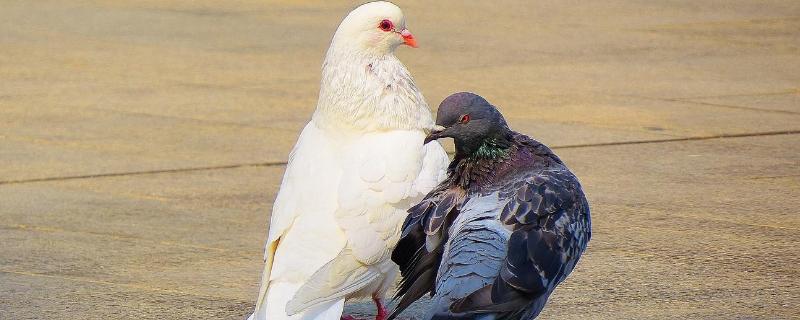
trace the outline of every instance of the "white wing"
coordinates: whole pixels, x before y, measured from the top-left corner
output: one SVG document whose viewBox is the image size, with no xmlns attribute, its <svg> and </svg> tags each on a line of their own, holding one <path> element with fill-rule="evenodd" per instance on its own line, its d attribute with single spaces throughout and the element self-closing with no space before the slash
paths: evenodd
<svg viewBox="0 0 800 320">
<path fill-rule="evenodd" d="M 396 244 L 407 209 L 444 178 L 448 157 L 437 142 L 423 146 L 424 133 L 419 131 L 395 130 L 387 132 L 371 133 L 360 136 L 342 150 L 344 159 L 341 180 L 339 184 L 335 220 L 348 239 L 346 248 L 333 260 L 313 276 L 297 293 L 286 310 L 296 311 L 355 292 L 371 282 L 382 278 L 383 274 L 395 269 L 390 260 L 391 251 Z"/>
</svg>

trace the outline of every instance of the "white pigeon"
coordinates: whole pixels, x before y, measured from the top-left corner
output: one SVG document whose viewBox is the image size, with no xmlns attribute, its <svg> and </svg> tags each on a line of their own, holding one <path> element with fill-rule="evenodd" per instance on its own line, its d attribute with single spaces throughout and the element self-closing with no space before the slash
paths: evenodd
<svg viewBox="0 0 800 320">
<path fill-rule="evenodd" d="M 249 319 L 340 319 L 346 298 L 372 297 L 378 309 L 378 320 L 387 316 L 382 301 L 385 291 L 393 285 L 399 268 L 391 261 L 391 252 L 399 239 L 401 227 L 409 208 L 446 177 L 447 155 L 439 143 L 422 144 L 427 131 L 434 126 L 430 110 L 407 69 L 394 55 L 394 50 L 402 43 L 416 48 L 416 40 L 405 26 L 405 19 L 399 7 L 387 2 L 372 2 L 359 6 L 346 16 L 335 33 L 323 64 L 321 86 L 317 108 L 311 120 L 304 128 L 290 156 L 283 180 L 273 208 L 265 251 L 265 265 L 255 311 Z"/>
</svg>

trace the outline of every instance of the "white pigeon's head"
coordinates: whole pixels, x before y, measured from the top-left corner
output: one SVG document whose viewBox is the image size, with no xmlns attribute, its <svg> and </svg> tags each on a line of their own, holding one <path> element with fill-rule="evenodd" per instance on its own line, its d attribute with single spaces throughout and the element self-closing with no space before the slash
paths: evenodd
<svg viewBox="0 0 800 320">
<path fill-rule="evenodd" d="M 417 43 L 410 31 L 406 28 L 404 15 L 399 7 L 389 2 L 377 1 L 363 4 L 352 11 L 346 16 L 339 26 L 333 40 L 333 45 L 349 47 L 361 51 L 379 55 L 391 53 L 400 45 L 404 44 L 413 47 L 417 47 Z"/>
</svg>

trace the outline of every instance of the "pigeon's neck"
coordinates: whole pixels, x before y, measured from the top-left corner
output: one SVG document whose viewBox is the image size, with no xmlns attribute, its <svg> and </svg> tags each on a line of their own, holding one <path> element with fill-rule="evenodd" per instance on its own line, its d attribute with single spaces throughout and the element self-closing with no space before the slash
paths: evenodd
<svg viewBox="0 0 800 320">
<path fill-rule="evenodd" d="M 458 186 L 466 190 L 483 190 L 510 175 L 521 170 L 526 170 L 533 168 L 556 166 L 563 165 L 561 161 L 550 149 L 538 142 L 524 135 L 509 130 L 505 139 L 486 139 L 473 151 L 469 153 L 457 152 L 449 168 L 450 184 Z"/>
<path fill-rule="evenodd" d="M 393 54 L 376 54 L 369 52 L 333 46 L 329 50 L 323 65 L 321 85 L 318 103 L 313 119 L 321 128 L 340 129 L 347 129 L 361 132 L 399 129 L 420 130 L 432 127 L 433 122 L 430 110 L 409 72 Z"/>
<path fill-rule="evenodd" d="M 488 160 L 493 161 L 499 159 L 508 158 L 510 152 L 514 144 L 514 136 L 513 131 L 504 126 L 494 129 L 489 134 L 476 138 L 466 134 L 464 137 L 458 136 L 454 137 L 456 153 L 456 158 L 462 158 L 474 161 Z"/>
<path fill-rule="evenodd" d="M 471 154 L 463 155 L 474 161 L 488 160 L 493 161 L 499 159 L 503 159 L 508 158 L 512 146 L 511 142 L 501 138 L 487 138 L 477 145 L 477 147 Z"/>
<path fill-rule="evenodd" d="M 466 146 L 457 144 L 455 157 L 449 169 L 450 173 L 449 176 L 453 178 L 452 183 L 466 190 L 480 188 L 493 183 L 493 182 L 508 164 L 518 151 L 517 147 L 512 141 L 503 137 L 485 138 L 467 150 Z"/>
</svg>

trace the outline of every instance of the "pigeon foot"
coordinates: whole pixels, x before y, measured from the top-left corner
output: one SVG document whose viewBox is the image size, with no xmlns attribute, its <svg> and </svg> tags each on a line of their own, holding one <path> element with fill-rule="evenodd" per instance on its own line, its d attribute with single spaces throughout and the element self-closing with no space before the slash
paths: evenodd
<svg viewBox="0 0 800 320">
<path fill-rule="evenodd" d="M 385 307 L 381 298 L 375 295 L 373 295 L 372 299 L 376 306 L 377 312 L 377 316 L 376 314 L 375 320 L 386 320 L 388 313 L 386 307 Z"/>
</svg>

